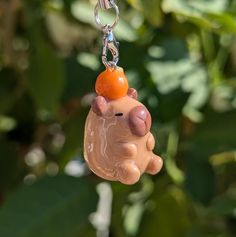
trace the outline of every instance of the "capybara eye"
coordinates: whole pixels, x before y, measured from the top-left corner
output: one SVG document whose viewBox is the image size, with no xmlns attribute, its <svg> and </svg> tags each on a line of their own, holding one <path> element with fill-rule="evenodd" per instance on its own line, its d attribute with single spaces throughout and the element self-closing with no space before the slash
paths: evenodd
<svg viewBox="0 0 236 237">
<path fill-rule="evenodd" d="M 123 116 L 123 113 L 116 113 L 115 116 Z"/>
</svg>

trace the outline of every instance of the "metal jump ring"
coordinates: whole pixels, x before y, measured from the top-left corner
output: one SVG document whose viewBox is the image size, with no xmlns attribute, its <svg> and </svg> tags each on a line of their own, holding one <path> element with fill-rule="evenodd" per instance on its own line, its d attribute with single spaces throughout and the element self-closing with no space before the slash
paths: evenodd
<svg viewBox="0 0 236 237">
<path fill-rule="evenodd" d="M 112 25 L 107 24 L 103 24 L 100 19 L 99 16 L 99 12 L 98 14 L 100 7 L 99 3 L 96 4 L 94 12 L 95 17 L 95 21 L 97 25 L 102 31 L 106 31 L 108 25 L 109 25 L 109 29 L 112 29 L 113 30 L 118 23 L 119 19 L 119 10 L 118 6 L 113 2 L 115 1 L 110 1 L 110 5 L 115 9 L 116 15 L 115 21 L 114 21 Z"/>
</svg>

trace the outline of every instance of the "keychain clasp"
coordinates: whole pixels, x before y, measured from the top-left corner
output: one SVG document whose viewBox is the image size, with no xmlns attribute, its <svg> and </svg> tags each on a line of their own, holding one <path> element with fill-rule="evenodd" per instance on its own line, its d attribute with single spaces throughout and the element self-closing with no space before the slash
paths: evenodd
<svg viewBox="0 0 236 237">
<path fill-rule="evenodd" d="M 118 48 L 119 44 L 116 40 L 111 29 L 110 30 L 108 29 L 104 36 L 103 43 L 102 61 L 105 66 L 107 67 L 114 68 L 116 67 L 119 60 L 119 52 Z M 108 61 L 107 58 L 107 54 L 108 50 L 111 52 L 113 59 L 112 61 Z"/>
<path fill-rule="evenodd" d="M 113 30 L 117 24 L 119 20 L 119 11 L 118 7 L 115 3 L 114 0 L 98 0 L 98 2 L 96 5 L 94 13 L 95 17 L 95 21 L 98 27 L 104 32 L 103 45 L 102 57 L 102 61 L 106 68 L 110 67 L 111 68 L 116 68 L 117 64 L 119 60 L 119 54 L 118 45 L 119 45 L 115 38 L 113 34 Z M 116 15 L 115 21 L 111 25 L 109 24 L 103 24 L 100 19 L 99 16 L 99 9 L 107 10 L 112 8 L 114 8 Z M 108 51 L 110 51 L 113 57 L 112 61 L 108 61 L 107 59 L 107 55 Z"/>
</svg>

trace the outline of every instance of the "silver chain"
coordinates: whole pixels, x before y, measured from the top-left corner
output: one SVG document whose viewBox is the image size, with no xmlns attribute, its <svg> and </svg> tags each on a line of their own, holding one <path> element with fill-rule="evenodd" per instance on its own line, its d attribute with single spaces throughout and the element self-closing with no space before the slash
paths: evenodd
<svg viewBox="0 0 236 237">
<path fill-rule="evenodd" d="M 106 68 L 116 68 L 117 64 L 119 60 L 119 49 L 118 51 L 119 44 L 116 40 L 114 36 L 113 31 L 117 24 L 118 24 L 119 18 L 119 9 L 114 0 L 98 0 L 98 2 L 95 7 L 94 13 L 95 17 L 95 21 L 98 27 L 103 31 L 104 35 L 103 40 L 102 61 Z M 99 16 L 99 9 L 107 10 L 112 8 L 114 9 L 116 13 L 116 17 L 114 22 L 110 25 L 111 24 L 103 24 L 100 19 Z M 108 61 L 107 57 L 108 53 L 109 50 L 112 56 L 113 57 L 111 61 Z"/>
</svg>

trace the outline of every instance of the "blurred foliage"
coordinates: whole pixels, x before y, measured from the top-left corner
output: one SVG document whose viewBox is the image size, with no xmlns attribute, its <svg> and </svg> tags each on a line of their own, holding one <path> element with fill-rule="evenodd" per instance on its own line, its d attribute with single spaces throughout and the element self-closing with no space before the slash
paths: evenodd
<svg viewBox="0 0 236 237">
<path fill-rule="evenodd" d="M 87 171 L 82 159 L 83 149 L 83 131 L 85 120 L 94 91 L 94 84 L 96 77 L 103 68 L 101 61 L 101 32 L 95 27 L 93 13 L 95 1 L 77 0 L 0 0 L 0 218 L 0 237 L 64 236 L 68 237 L 87 236 L 108 236 L 121 237 L 127 236 L 196 237 L 236 237 L 236 72 L 236 2 L 232 0 L 130 0 L 118 2 L 121 12 L 121 19 L 115 33 L 120 43 L 120 66 L 124 67 L 131 86 L 138 89 L 140 100 L 150 109 L 153 119 L 152 129 L 157 141 L 156 152 L 162 155 L 165 165 L 162 172 L 154 177 L 144 176 L 139 183 L 133 186 L 126 186 L 116 183 L 111 183 L 99 191 L 97 184 L 104 182 Z M 104 22 L 111 22 L 114 17 L 112 12 L 100 12 Z M 108 201 L 101 201 L 105 198 L 113 196 L 111 217 L 109 213 Z"/>
</svg>

